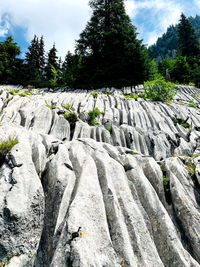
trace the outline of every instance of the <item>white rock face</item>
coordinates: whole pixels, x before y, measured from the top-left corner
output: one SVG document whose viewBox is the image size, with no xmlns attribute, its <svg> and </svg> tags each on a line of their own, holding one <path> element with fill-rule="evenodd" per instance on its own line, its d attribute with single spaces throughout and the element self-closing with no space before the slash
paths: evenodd
<svg viewBox="0 0 200 267">
<path fill-rule="evenodd" d="M 10 94 L 1 85 L 0 94 L 1 115 L 0 142 L 14 136 L 19 142 L 0 162 L 0 263 L 6 263 L 10 267 L 62 267 L 66 266 L 81 267 L 186 267 L 200 267 L 200 182 L 199 152 L 200 122 L 199 110 L 187 106 L 188 100 L 200 101 L 195 97 L 200 90 L 190 87 L 180 87 L 174 103 L 170 104 L 147 101 L 126 100 L 117 90 L 107 97 L 101 90 L 96 100 L 85 91 L 54 92 L 50 93 L 42 90 L 34 90 L 32 96 L 22 97 L 15 95 L 9 102 Z M 87 122 L 88 113 L 95 105 L 103 113 L 99 119 L 100 126 L 89 126 Z M 79 117 L 75 127 L 66 120 L 62 114 L 69 111 L 65 110 L 63 104 L 70 104 Z M 184 123 L 192 126 L 186 129 Z M 50 105 L 55 105 L 56 109 L 51 109 Z M 184 105 L 177 104 L 184 100 Z"/>
</svg>

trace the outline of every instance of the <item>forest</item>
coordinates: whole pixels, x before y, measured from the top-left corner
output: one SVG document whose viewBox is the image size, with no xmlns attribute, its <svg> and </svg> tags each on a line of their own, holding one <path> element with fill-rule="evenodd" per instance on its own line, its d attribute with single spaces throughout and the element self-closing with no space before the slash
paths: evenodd
<svg viewBox="0 0 200 267">
<path fill-rule="evenodd" d="M 24 59 L 20 58 L 20 48 L 10 35 L 5 41 L 0 42 L 0 84 L 19 84 L 25 86 L 29 85 L 37 87 L 58 87 L 65 86 L 69 88 L 93 89 L 98 88 L 111 88 L 109 87 L 121 88 L 127 86 L 133 86 L 157 79 L 165 79 L 169 82 L 184 84 L 189 84 L 200 85 L 200 45 L 198 36 L 199 32 L 194 27 L 196 20 L 188 19 L 182 13 L 178 25 L 170 27 L 167 32 L 169 38 L 165 37 L 170 42 L 165 42 L 168 47 L 164 48 L 160 46 L 163 49 L 174 51 L 172 56 L 172 54 L 163 53 L 162 57 L 157 58 L 158 54 L 153 53 L 155 47 L 148 48 L 137 37 L 138 33 L 135 27 L 126 13 L 123 0 L 111 1 L 107 1 L 93 0 L 89 2 L 92 10 L 92 15 L 85 28 L 81 33 L 76 43 L 74 53 L 67 51 L 64 61 L 57 56 L 57 50 L 55 45 L 45 54 L 45 42 L 43 36 L 40 37 L 34 36 L 29 46 Z M 159 39 L 155 46 L 159 44 Z"/>
</svg>

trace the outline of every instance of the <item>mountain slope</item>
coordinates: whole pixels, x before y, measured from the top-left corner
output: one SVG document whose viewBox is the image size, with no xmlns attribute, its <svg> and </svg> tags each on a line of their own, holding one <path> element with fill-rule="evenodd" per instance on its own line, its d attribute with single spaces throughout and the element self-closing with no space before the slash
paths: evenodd
<svg viewBox="0 0 200 267">
<path fill-rule="evenodd" d="M 149 47 L 148 51 L 151 58 L 157 58 L 155 59 L 163 58 L 167 56 L 171 58 L 172 58 L 175 56 L 175 52 L 177 48 L 178 43 L 177 34 L 177 26 L 173 26 L 168 27 L 167 31 L 162 36 L 158 38 L 157 43 Z M 200 16 L 196 15 L 196 17 L 189 17 L 188 19 L 194 28 L 199 37 L 200 37 Z"/>
</svg>

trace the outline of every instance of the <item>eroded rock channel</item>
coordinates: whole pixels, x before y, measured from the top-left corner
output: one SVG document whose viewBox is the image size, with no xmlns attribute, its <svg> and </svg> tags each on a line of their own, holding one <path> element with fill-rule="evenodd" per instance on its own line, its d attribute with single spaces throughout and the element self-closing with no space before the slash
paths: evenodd
<svg viewBox="0 0 200 267">
<path fill-rule="evenodd" d="M 119 266 L 144 267 L 187 267 L 200 266 L 200 142 L 200 132 L 199 89 L 192 87 L 180 87 L 173 103 L 165 103 L 146 101 L 142 99 L 127 100 L 121 92 L 113 89 L 109 95 L 100 90 L 96 100 L 88 91 L 66 91 L 48 92 L 44 90 L 33 90 L 32 95 L 23 98 L 17 94 L 13 96 L 6 86 L 0 86 L 0 105 L 1 113 L 0 140 L 15 137 L 19 141 L 5 157 L 0 167 L 0 263 L 10 267 L 62 267 L 66 266 L 81 267 L 115 267 Z M 95 107 L 100 110 L 99 126 L 89 126 L 87 113 Z M 73 111 L 78 114 L 78 120 L 72 128 L 62 114 Z M 195 103 L 196 108 L 188 106 L 191 100 Z M 130 89 L 126 89 L 124 93 L 129 93 Z M 70 110 L 66 110 L 67 103 Z"/>
</svg>

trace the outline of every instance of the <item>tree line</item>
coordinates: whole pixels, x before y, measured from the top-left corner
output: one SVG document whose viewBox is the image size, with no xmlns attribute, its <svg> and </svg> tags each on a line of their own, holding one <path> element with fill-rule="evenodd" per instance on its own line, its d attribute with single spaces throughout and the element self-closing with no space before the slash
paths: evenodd
<svg viewBox="0 0 200 267">
<path fill-rule="evenodd" d="M 142 40 L 138 39 L 136 29 L 132 24 L 130 19 L 126 13 L 123 0 L 91 0 L 89 4 L 92 10 L 91 18 L 77 40 L 74 53 L 67 52 L 64 61 L 58 58 L 55 43 L 46 55 L 43 37 L 34 36 L 29 46 L 24 59 L 19 59 L 20 49 L 10 35 L 5 41 L 0 43 L 0 82 L 25 85 L 30 84 L 38 87 L 67 86 L 70 88 L 94 89 L 92 88 L 113 87 L 120 88 L 124 86 L 133 86 L 142 83 L 147 80 L 152 80 L 159 74 L 165 77 L 167 69 L 172 81 L 185 82 L 199 82 L 200 65 L 200 57 L 199 40 L 192 26 L 182 13 L 178 28 L 178 51 L 175 59 L 171 60 L 167 58 L 161 61 L 156 65 L 155 61 L 151 61 L 146 46 L 142 44 Z"/>
</svg>

